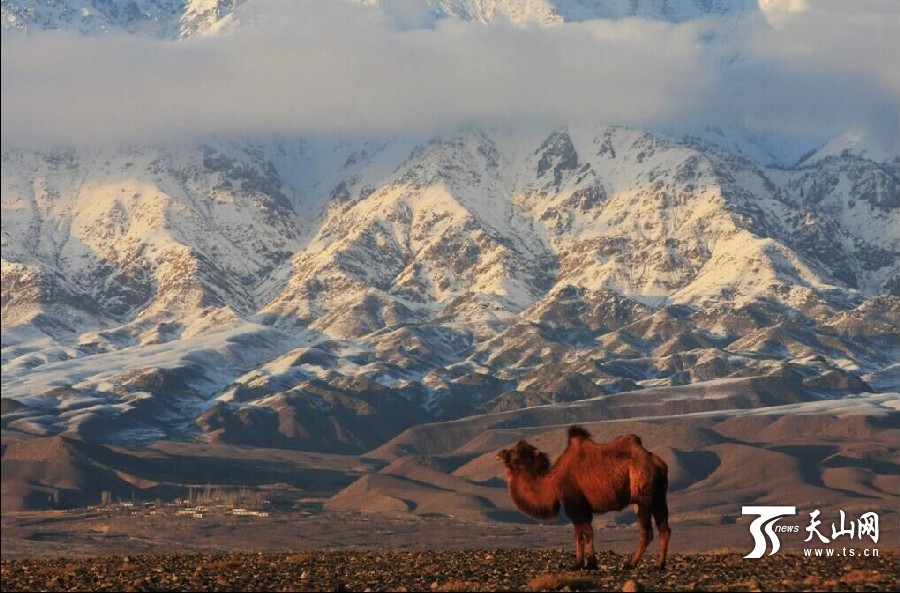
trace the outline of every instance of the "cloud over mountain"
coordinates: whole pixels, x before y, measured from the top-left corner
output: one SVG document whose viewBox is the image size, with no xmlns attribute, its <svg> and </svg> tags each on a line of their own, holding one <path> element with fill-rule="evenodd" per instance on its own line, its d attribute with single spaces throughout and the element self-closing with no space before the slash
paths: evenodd
<svg viewBox="0 0 900 593">
<path fill-rule="evenodd" d="M 389 3 L 379 11 L 346 2 L 254 2 L 241 6 L 233 20 L 216 34 L 173 41 L 136 35 L 79 36 L 57 31 L 25 35 L 4 32 L 2 58 L 3 146 L 53 143 L 142 142 L 200 135 L 384 131 L 427 129 L 499 120 L 602 121 L 641 126 L 741 125 L 749 129 L 825 139 L 850 131 L 883 136 L 882 141 L 895 146 L 900 75 L 896 57 L 900 52 L 896 19 L 868 13 L 848 15 L 828 8 L 793 11 L 769 23 L 758 12 L 728 17 L 729 30 L 722 29 L 722 16 L 676 22 L 633 18 L 559 22 L 551 25 L 515 24 L 501 18 L 487 24 L 453 18 L 440 19 L 423 27 L 410 27 L 410 17 Z"/>
</svg>

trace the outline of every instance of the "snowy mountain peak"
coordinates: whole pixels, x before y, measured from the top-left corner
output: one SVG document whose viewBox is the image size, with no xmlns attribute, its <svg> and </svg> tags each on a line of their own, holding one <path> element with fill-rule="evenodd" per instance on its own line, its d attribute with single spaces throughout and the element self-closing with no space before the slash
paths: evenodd
<svg viewBox="0 0 900 593">
<path fill-rule="evenodd" d="M 278 10 L 278 5 L 267 6 L 265 0 L 80 0 L 5 0 L 2 4 L 2 26 L 4 32 L 43 30 L 67 30 L 89 35 L 95 35 L 119 32 L 137 33 L 168 38 L 185 38 L 193 36 L 214 34 L 242 20 L 252 20 L 257 8 L 264 11 Z M 672 22 L 681 22 L 707 17 L 731 17 L 759 11 L 753 0 L 423 0 L 421 4 L 390 2 L 382 0 L 359 0 L 362 5 L 379 11 L 404 28 L 432 27 L 440 19 L 451 17 L 466 21 L 485 23 L 505 21 L 520 25 L 545 25 L 601 19 L 639 18 Z M 303 11 L 291 11 L 295 18 Z"/>
<path fill-rule="evenodd" d="M 243 3 L 238 0 L 51 0 L 46 2 L 29 0 L 5 0 L 2 4 L 2 25 L 4 34 L 17 31 L 26 33 L 36 30 L 65 30 L 87 35 L 97 35 L 122 32 L 141 34 L 166 38 L 183 38 L 198 34 L 215 33 L 230 21 L 237 6 Z"/>
<path fill-rule="evenodd" d="M 463 20 L 485 23 L 505 21 L 521 25 L 552 25 L 564 22 L 577 22 L 600 19 L 619 20 L 629 18 L 638 18 L 678 23 L 706 17 L 723 17 L 758 11 L 756 0 L 519 0 L 425 0 L 424 4 L 428 7 L 425 16 L 434 19 L 451 17 Z M 387 14 L 394 17 L 400 22 L 409 22 L 410 13 L 401 11 L 397 3 L 380 0 L 364 0 L 366 4 L 376 5 Z M 422 14 L 417 21 L 423 23 Z"/>
</svg>

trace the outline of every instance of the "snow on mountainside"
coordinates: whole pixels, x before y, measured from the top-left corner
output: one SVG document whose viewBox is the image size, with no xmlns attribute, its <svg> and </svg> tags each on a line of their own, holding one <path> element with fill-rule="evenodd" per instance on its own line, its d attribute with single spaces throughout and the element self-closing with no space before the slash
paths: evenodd
<svg viewBox="0 0 900 593">
<path fill-rule="evenodd" d="M 446 15 L 479 22 L 490 22 L 500 19 L 506 19 L 514 23 L 535 23 L 550 24 L 562 21 L 573 22 L 597 19 L 611 19 L 640 18 L 673 22 L 681 22 L 711 16 L 730 16 L 746 12 L 758 12 L 757 0 L 679 0 L 675 1 L 669 0 L 426 0 L 428 4 L 437 15 Z"/>
<path fill-rule="evenodd" d="M 790 169 L 768 167 L 699 139 L 677 141 L 626 128 L 602 126 L 537 130 L 467 128 L 432 138 L 397 137 L 308 141 L 219 141 L 202 145 L 101 151 L 3 152 L 2 205 L 3 427 L 33 434 L 75 433 L 104 442 L 195 437 L 231 442 L 326 450 L 363 451 L 422 421 L 590 398 L 650 387 L 752 377 L 773 377 L 800 400 L 896 386 L 897 328 L 900 316 L 900 169 L 845 153 Z"/>
<path fill-rule="evenodd" d="M 300 234 L 293 210 L 271 161 L 253 149 L 201 146 L 189 151 L 138 149 L 115 152 L 76 153 L 72 151 L 40 153 L 4 152 L 3 201 L 3 259 L 21 266 L 4 273 L 6 279 L 47 273 L 53 277 L 52 288 L 85 300 L 86 311 L 100 319 L 121 319 L 139 311 L 138 319 L 171 314 L 174 309 L 219 307 L 245 314 L 256 307 L 253 286 L 296 251 Z M 30 303 L 24 303 L 21 313 L 16 305 L 17 291 L 10 290 L 11 305 L 4 310 L 4 322 L 18 319 L 9 315 L 31 315 Z"/>
<path fill-rule="evenodd" d="M 120 33 L 140 34 L 170 39 L 188 38 L 195 35 L 215 34 L 237 21 L 235 10 L 242 4 L 252 4 L 254 0 L 2 0 L 0 7 L 3 34 L 32 33 L 43 30 L 68 31 L 90 36 Z"/>
<path fill-rule="evenodd" d="M 880 162 L 887 162 L 900 160 L 900 154 L 895 150 L 889 149 L 875 141 L 868 134 L 857 132 L 848 132 L 830 140 L 817 151 L 803 160 L 801 164 L 807 164 L 831 156 L 853 155 Z"/>
<path fill-rule="evenodd" d="M 91 35 L 121 31 L 146 34 L 169 38 L 184 38 L 196 35 L 214 34 L 233 23 L 252 19 L 258 0 L 2 0 L 3 31 L 68 30 Z M 710 16 L 735 18 L 760 12 L 755 0 L 443 0 L 424 0 L 419 7 L 375 0 L 360 0 L 361 4 L 374 8 L 405 26 L 433 26 L 437 20 L 449 17 L 483 23 L 505 20 L 518 24 L 535 24 L 550 25 L 566 21 L 636 18 L 681 22 Z"/>
<path fill-rule="evenodd" d="M 2 0 L 2 24 L 4 33 L 18 31 L 27 32 L 37 30 L 67 30 L 89 35 L 98 35 L 118 32 L 137 33 L 167 38 L 185 38 L 193 35 L 214 33 L 233 21 L 237 0 L 51 0 L 44 1 L 25 0 Z"/>
</svg>

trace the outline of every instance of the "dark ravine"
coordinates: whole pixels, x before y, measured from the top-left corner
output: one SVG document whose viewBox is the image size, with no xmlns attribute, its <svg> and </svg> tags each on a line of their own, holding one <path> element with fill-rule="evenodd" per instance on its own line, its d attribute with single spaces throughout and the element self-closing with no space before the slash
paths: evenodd
<svg viewBox="0 0 900 593">
<path fill-rule="evenodd" d="M 623 570 L 626 554 L 599 552 L 597 571 L 568 572 L 569 551 L 538 549 L 443 551 L 348 551 L 287 553 L 122 556 L 69 559 L 2 561 L 3 591 L 149 591 L 153 590 L 196 591 L 572 591 L 584 590 L 635 591 L 772 591 L 886 591 L 896 589 L 897 554 L 888 551 L 878 558 L 811 559 L 790 553 L 759 560 L 748 560 L 735 553 L 685 555 L 670 556 L 668 571 L 653 570 L 647 558 L 636 570 Z"/>
</svg>

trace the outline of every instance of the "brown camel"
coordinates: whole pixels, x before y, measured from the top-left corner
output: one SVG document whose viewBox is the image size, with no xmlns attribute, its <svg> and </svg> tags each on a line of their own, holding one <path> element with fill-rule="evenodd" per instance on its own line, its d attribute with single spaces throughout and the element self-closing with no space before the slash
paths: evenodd
<svg viewBox="0 0 900 593">
<path fill-rule="evenodd" d="M 557 517 L 561 503 L 574 528 L 576 561 L 575 568 L 596 569 L 592 523 L 593 513 L 622 510 L 626 505 L 632 505 L 637 514 L 640 533 L 638 548 L 626 567 L 635 568 L 653 537 L 651 515 L 655 519 L 660 538 L 660 553 L 657 568 L 664 569 L 670 532 L 666 497 L 668 481 L 666 464 L 656 455 L 644 449 L 640 438 L 635 435 L 620 436 L 610 443 L 599 444 L 591 440 L 589 433 L 579 426 L 571 426 L 568 432 L 568 447 L 552 467 L 547 455 L 523 440 L 510 449 L 501 450 L 496 456 L 504 465 L 512 500 L 523 513 L 538 519 L 548 519 Z"/>
</svg>

